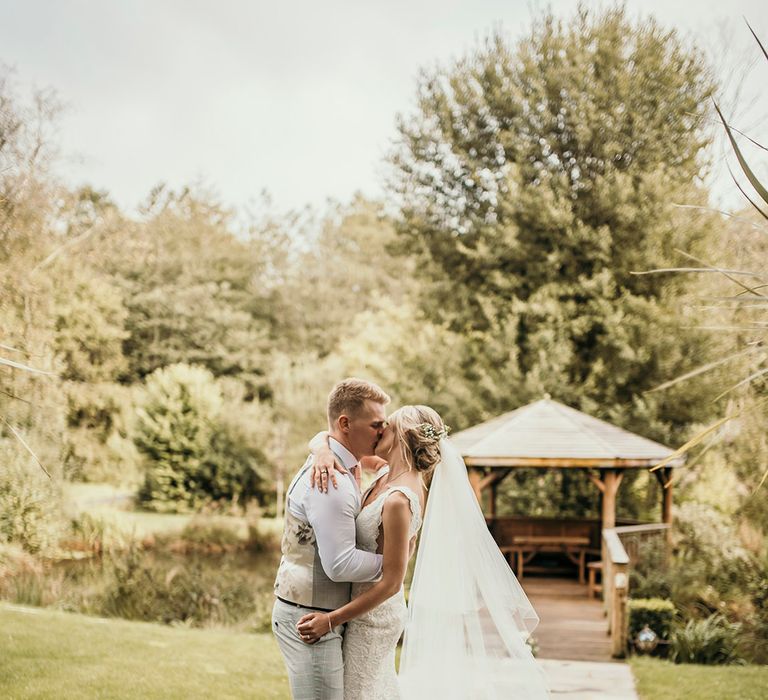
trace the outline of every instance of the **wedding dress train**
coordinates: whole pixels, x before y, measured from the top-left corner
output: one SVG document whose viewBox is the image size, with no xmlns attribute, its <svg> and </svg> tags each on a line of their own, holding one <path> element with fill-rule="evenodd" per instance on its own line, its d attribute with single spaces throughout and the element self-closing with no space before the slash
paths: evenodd
<svg viewBox="0 0 768 700">
<path fill-rule="evenodd" d="M 458 452 L 446 438 L 440 440 L 441 459 L 432 478 L 407 609 L 402 590 L 373 610 L 350 622 L 344 636 L 345 700 L 423 700 L 429 698 L 444 700 L 546 700 L 551 696 L 542 670 L 526 643 L 540 619 L 487 528 L 486 521 L 468 479 L 466 467 Z M 416 535 L 421 525 L 419 497 L 406 487 L 391 487 L 362 509 L 356 520 L 358 547 L 376 552 L 384 502 L 395 490 L 406 494 L 411 505 L 410 536 Z M 395 673 L 395 647 L 403 628 L 405 633 L 398 677 Z M 354 584 L 353 598 L 374 584 Z"/>
</svg>

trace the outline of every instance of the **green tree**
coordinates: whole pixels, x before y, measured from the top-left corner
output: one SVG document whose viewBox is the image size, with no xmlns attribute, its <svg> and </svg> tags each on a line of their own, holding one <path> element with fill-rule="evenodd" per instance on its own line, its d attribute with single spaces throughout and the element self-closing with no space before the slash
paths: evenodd
<svg viewBox="0 0 768 700">
<path fill-rule="evenodd" d="M 66 279 L 57 291 L 55 328 L 56 332 L 55 349 L 64 366 L 61 375 L 63 379 L 92 382 L 105 381 L 114 381 L 125 371 L 126 361 L 122 351 L 122 345 L 128 334 L 124 327 L 127 314 L 120 291 L 113 283 L 88 268 L 83 269 L 69 264 Z"/>
<path fill-rule="evenodd" d="M 128 311 L 125 327 L 128 333 L 123 349 L 130 365 L 124 381 L 139 380 L 161 367 L 176 363 L 196 364 L 207 367 L 215 376 L 238 376 L 258 392 L 261 387 L 276 308 L 273 289 L 268 279 L 270 254 L 256 233 L 237 227 L 232 213 L 223 209 L 208 195 L 185 190 L 178 193 L 155 192 L 144 221 L 128 222 L 109 239 L 119 245 L 119 253 L 104 261 L 105 268 L 121 286 Z"/>
<path fill-rule="evenodd" d="M 179 512 L 192 511 L 213 500 L 247 500 L 258 494 L 265 467 L 263 453 L 248 439 L 247 426 L 226 411 L 221 387 L 207 369 L 183 364 L 176 364 L 157 370 L 146 379 L 146 400 L 138 412 L 134 441 L 145 462 L 145 480 L 139 491 L 139 500 L 147 508 L 163 512 Z"/>
<path fill-rule="evenodd" d="M 349 336 L 351 322 L 358 314 L 378 308 L 385 299 L 387 304 L 399 304 L 417 294 L 418 284 L 415 274 L 415 259 L 396 254 L 397 235 L 392 219 L 384 213 L 382 205 L 358 195 L 349 204 L 332 206 L 320 222 L 317 231 L 305 231 L 294 246 L 296 253 L 285 261 L 282 294 L 284 312 L 279 320 L 280 326 L 278 331 L 285 342 L 325 356 L 332 351 Z"/>
<path fill-rule="evenodd" d="M 672 439 L 707 408 L 692 396 L 642 396 L 642 392 L 666 379 L 672 366 L 684 370 L 702 354 L 704 334 L 680 328 L 689 320 L 679 310 L 684 281 L 631 275 L 633 271 L 669 264 L 677 247 L 695 254 L 711 235 L 712 223 L 705 218 L 693 226 L 670 203 L 706 204 L 706 193 L 700 185 L 710 136 L 702 124 L 713 83 L 701 53 L 651 19 L 634 23 L 622 6 L 592 13 L 583 5 L 572 19 L 562 21 L 545 13 L 526 37 L 512 46 L 501 33 L 492 34 L 479 49 L 446 68 L 423 72 L 418 87 L 418 110 L 400 121 L 400 143 L 394 155 L 393 189 L 402 207 L 398 230 L 405 249 L 420 258 L 419 270 L 428 282 L 429 315 L 468 337 L 474 363 L 467 372 L 520 378 L 519 382 L 497 381 L 484 400 L 493 412 L 548 394 L 661 439 Z"/>
<path fill-rule="evenodd" d="M 0 65 L 0 346 L 0 359 L 51 372 L 58 369 L 52 350 L 55 340 L 53 297 L 54 280 L 49 276 L 35 274 L 35 267 L 56 244 L 56 185 L 50 173 L 50 165 L 56 154 L 51 134 L 56 125 L 58 105 L 54 96 L 42 90 L 29 97 L 20 95 L 9 71 Z M 65 416 L 65 404 L 57 378 L 21 370 L 4 363 L 0 375 L 0 446 L 19 452 L 19 464 L 27 464 L 27 451 L 17 434 L 21 436 L 54 476 L 58 476 Z M 4 458 L 0 470 L 13 469 L 11 461 Z"/>
</svg>

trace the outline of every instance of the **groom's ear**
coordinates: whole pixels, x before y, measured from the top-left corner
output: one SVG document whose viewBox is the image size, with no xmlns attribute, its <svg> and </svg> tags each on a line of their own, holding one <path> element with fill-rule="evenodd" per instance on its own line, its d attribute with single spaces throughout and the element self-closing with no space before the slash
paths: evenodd
<svg viewBox="0 0 768 700">
<path fill-rule="evenodd" d="M 350 429 L 350 418 L 346 415 L 342 414 L 337 420 L 337 423 L 342 433 L 348 433 Z"/>
</svg>

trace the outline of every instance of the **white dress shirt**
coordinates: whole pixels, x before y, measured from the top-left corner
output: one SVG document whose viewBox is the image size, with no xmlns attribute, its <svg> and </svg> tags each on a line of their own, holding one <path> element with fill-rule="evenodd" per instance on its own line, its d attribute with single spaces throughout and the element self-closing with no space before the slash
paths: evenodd
<svg viewBox="0 0 768 700">
<path fill-rule="evenodd" d="M 362 582 L 376 580 L 381 575 L 383 555 L 357 549 L 355 519 L 360 510 L 361 502 L 360 491 L 351 469 L 359 462 L 341 443 L 329 436 L 330 447 L 348 470 L 348 474 L 337 473 L 338 489 L 329 484 L 328 493 L 321 492 L 318 487 L 312 488 L 310 481 L 312 469 L 302 468 L 289 487 L 287 507 L 294 516 L 309 523 L 314 530 L 316 543 L 322 566 L 327 576 L 334 582 Z M 305 467 L 313 462 L 314 456 L 310 455 Z"/>
</svg>

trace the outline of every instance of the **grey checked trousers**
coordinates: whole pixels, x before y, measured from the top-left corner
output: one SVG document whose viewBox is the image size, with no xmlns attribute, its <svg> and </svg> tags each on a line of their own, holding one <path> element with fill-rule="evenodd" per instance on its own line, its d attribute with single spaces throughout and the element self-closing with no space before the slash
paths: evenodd
<svg viewBox="0 0 768 700">
<path fill-rule="evenodd" d="M 276 638 L 286 664 L 292 696 L 294 700 L 343 700 L 343 690 L 344 668 L 342 654 L 342 639 L 343 625 L 338 626 L 311 645 L 302 641 L 296 628 L 299 619 L 312 610 L 290 606 L 277 599 L 273 607 L 272 620 L 272 631 Z"/>
</svg>

